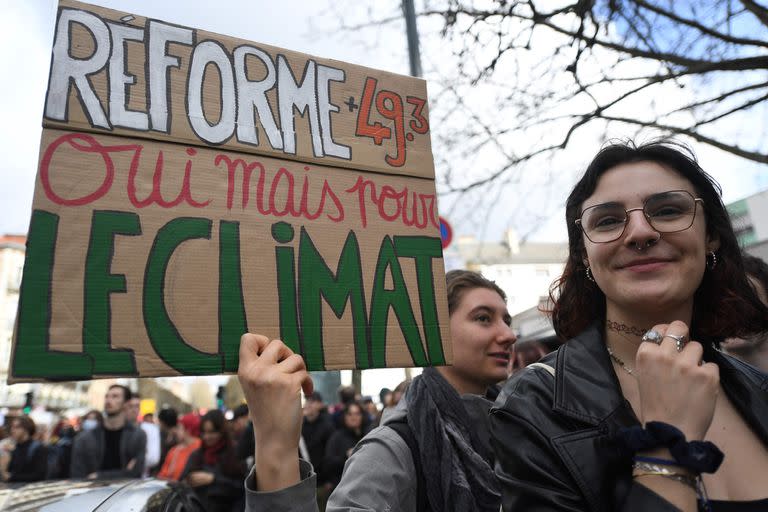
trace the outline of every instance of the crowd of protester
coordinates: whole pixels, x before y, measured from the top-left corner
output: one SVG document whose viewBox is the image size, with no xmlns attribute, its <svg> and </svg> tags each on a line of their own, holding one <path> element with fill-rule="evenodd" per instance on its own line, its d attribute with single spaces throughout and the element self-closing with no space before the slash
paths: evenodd
<svg viewBox="0 0 768 512">
<path fill-rule="evenodd" d="M 75 420 L 62 419 L 46 433 L 27 415 L 7 418 L 8 429 L 0 426 L 0 480 L 11 483 L 74 478 L 103 479 L 152 477 L 185 483 L 194 489 L 205 509 L 210 511 L 235 512 L 244 509 L 243 481 L 254 460 L 255 441 L 247 404 L 242 404 L 231 411 L 231 419 L 227 420 L 220 410 L 211 410 L 203 414 L 193 413 L 181 414 L 168 406 L 157 413 L 139 414 L 140 396 L 124 386 L 115 384 L 106 392 L 103 411 L 93 409 Z M 380 393 L 381 408 L 369 397 L 361 397 L 352 386 L 344 386 L 339 389 L 339 402 L 328 406 L 318 392 L 307 395 L 304 407 L 303 437 L 304 455 L 318 469 L 318 498 L 327 497 L 340 480 L 345 463 L 359 440 L 379 424 L 383 409 L 395 406 L 409 384 L 406 380 L 392 391 L 385 388 Z"/>
<path fill-rule="evenodd" d="M 0 441 L 0 479 L 13 483 L 58 478 L 136 478 L 149 476 L 187 483 L 209 511 L 274 510 L 471 510 L 765 510 L 768 467 L 768 293 L 768 265 L 760 259 L 741 254 L 715 184 L 689 155 L 674 143 L 652 143 L 641 147 L 614 143 L 599 153 L 568 199 L 569 255 L 564 274 L 552 288 L 553 326 L 564 347 L 558 349 L 549 342 L 531 341 L 516 347 L 504 290 L 474 271 L 451 271 L 445 276 L 454 365 L 427 369 L 417 378 L 380 391 L 379 404 L 347 385 L 339 389 L 338 403 L 329 406 L 315 390 L 303 364 L 283 342 L 250 333 L 242 337 L 239 376 L 249 403 L 264 405 L 249 412 L 246 403 L 233 410 L 230 421 L 218 410 L 180 416 L 171 408 L 139 418 L 139 397 L 123 386 L 113 385 L 105 395 L 104 412 L 90 411 L 76 425 L 58 424 L 46 443 L 29 416 L 13 417 L 8 438 Z M 306 392 L 299 417 L 299 388 Z"/>
<path fill-rule="evenodd" d="M 253 430 L 248 428 L 248 408 L 244 405 L 235 408 L 231 422 L 217 408 L 204 414 L 192 413 L 180 415 L 174 408 L 165 408 L 154 414 L 139 415 L 139 396 L 123 385 L 112 385 L 105 395 L 103 411 L 92 410 L 74 421 L 62 419 L 46 433 L 27 415 L 8 417 L 6 421 L 7 428 L 0 428 L 0 479 L 9 483 L 64 479 L 107 479 L 152 477 L 185 483 L 193 489 L 206 511 L 237 512 L 244 508 L 243 480 L 253 459 Z"/>
</svg>

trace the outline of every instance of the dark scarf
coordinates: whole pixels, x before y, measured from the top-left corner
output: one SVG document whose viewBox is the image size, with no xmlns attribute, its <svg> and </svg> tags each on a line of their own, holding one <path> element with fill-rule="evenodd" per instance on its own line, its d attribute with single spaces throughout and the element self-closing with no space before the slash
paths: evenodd
<svg viewBox="0 0 768 512">
<path fill-rule="evenodd" d="M 438 511 L 485 511 L 498 512 L 501 501 L 500 487 L 493 470 L 492 452 L 476 431 L 481 424 L 486 426 L 488 422 L 474 423 L 456 391 L 435 368 L 426 368 L 421 375 L 414 380 L 408 390 L 407 421 L 418 443 L 430 509 Z M 492 404 L 488 401 L 488 410 Z"/>
<path fill-rule="evenodd" d="M 206 465 L 211 466 L 215 466 L 218 461 L 219 452 L 223 450 L 228 447 L 228 443 L 224 439 L 220 439 L 217 443 L 211 446 L 203 446 L 203 460 Z"/>
</svg>

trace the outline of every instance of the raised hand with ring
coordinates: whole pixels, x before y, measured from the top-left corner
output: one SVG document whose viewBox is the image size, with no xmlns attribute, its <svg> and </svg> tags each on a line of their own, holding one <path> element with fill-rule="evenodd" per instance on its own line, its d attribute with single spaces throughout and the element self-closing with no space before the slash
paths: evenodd
<svg viewBox="0 0 768 512">
<path fill-rule="evenodd" d="M 667 332 L 663 337 L 668 337 L 676 341 L 676 348 L 677 352 L 681 352 L 685 345 L 687 336 L 685 334 L 681 335 L 672 334 Z"/>
<path fill-rule="evenodd" d="M 641 343 L 637 350 L 634 369 L 637 377 L 640 399 L 640 418 L 642 423 L 650 421 L 660 421 L 674 426 L 684 432 L 688 440 L 703 440 L 712 421 L 719 382 L 719 368 L 713 363 L 702 363 L 703 349 L 702 345 L 695 341 L 689 341 L 688 326 L 682 321 L 674 321 L 667 325 L 660 324 L 653 327 L 653 331 L 658 332 L 663 341 L 658 345 L 654 343 Z"/>
<path fill-rule="evenodd" d="M 650 342 L 659 345 L 662 341 L 664 336 L 662 336 L 657 330 L 650 329 L 642 336 L 641 341 L 646 342 Z"/>
</svg>

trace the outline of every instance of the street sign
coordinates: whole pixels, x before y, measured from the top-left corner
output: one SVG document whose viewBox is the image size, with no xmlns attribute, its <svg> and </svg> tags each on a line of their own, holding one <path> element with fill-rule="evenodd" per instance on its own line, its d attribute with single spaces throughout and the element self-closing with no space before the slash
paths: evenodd
<svg viewBox="0 0 768 512">
<path fill-rule="evenodd" d="M 451 244 L 453 236 L 453 230 L 451 226 L 446 219 L 440 216 L 439 219 L 439 226 L 441 238 L 442 248 L 445 249 Z"/>
</svg>

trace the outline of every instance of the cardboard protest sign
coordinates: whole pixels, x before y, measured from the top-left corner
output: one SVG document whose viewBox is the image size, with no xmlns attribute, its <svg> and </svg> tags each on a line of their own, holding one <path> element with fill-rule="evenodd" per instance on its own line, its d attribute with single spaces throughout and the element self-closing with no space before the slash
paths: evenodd
<svg viewBox="0 0 768 512">
<path fill-rule="evenodd" d="M 438 365 L 451 362 L 444 276 L 431 151 L 425 81 L 310 56 L 71 1 L 59 5 L 34 200 L 9 381 L 98 378 L 116 376 L 202 375 L 236 371 L 240 335 L 248 331 L 279 337 L 304 356 L 310 370 Z"/>
</svg>

